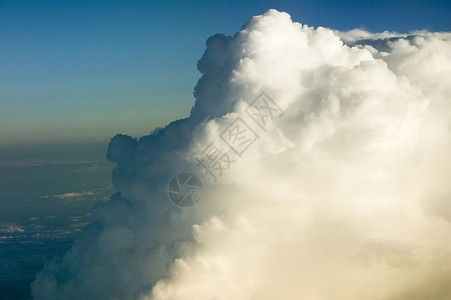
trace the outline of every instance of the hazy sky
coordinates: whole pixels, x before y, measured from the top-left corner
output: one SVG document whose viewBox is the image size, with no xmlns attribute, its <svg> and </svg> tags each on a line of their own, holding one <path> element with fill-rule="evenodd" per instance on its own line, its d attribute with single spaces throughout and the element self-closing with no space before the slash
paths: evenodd
<svg viewBox="0 0 451 300">
<path fill-rule="evenodd" d="M 195 67 L 205 48 L 205 39 L 216 33 L 233 34 L 251 17 L 272 8 L 289 12 L 295 21 L 314 26 L 325 26 L 343 30 L 359 27 L 375 32 L 386 30 L 404 32 L 419 29 L 427 29 L 434 31 L 451 30 L 451 4 L 447 1 L 380 1 L 376 4 L 372 1 L 324 1 L 315 1 L 156 1 L 0 1 L 0 144 L 71 140 L 104 140 L 119 132 L 136 136 L 145 134 L 157 126 L 162 126 L 171 120 L 186 116 L 194 102 L 192 91 L 200 74 Z"/>
</svg>

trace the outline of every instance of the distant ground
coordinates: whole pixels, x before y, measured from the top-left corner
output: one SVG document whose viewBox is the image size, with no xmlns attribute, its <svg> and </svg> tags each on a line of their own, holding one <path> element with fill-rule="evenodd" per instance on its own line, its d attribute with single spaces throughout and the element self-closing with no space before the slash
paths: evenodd
<svg viewBox="0 0 451 300">
<path fill-rule="evenodd" d="M 107 162 L 105 158 L 108 142 L 101 143 L 55 144 L 0 147 L 0 299 L 30 299 L 30 285 L 35 275 L 48 259 L 65 253 L 78 235 L 89 222 L 91 207 L 98 201 L 107 201 L 113 193 L 110 176 L 113 164 Z"/>
</svg>

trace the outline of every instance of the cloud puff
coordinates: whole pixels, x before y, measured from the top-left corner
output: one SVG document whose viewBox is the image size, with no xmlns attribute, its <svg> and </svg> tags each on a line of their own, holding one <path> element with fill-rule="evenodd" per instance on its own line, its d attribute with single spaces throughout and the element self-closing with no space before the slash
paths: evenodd
<svg viewBox="0 0 451 300">
<path fill-rule="evenodd" d="M 195 89 L 196 102 L 188 118 L 176 121 L 138 140 L 122 135 L 112 138 L 106 158 L 118 164 L 113 173 L 113 181 L 117 192 L 108 203 L 98 203 L 93 210 L 93 222 L 63 258 L 54 258 L 37 276 L 32 288 L 35 299 L 412 299 L 448 299 L 451 295 L 448 282 L 451 278 L 451 237 L 450 190 L 447 178 L 451 165 L 449 154 L 451 143 L 451 86 L 447 79 L 451 74 L 451 34 L 420 32 L 408 34 L 385 33 L 375 34 L 362 31 L 340 32 L 321 27 L 315 28 L 293 22 L 288 14 L 271 10 L 263 15 L 254 17 L 234 36 L 215 35 L 207 40 L 207 48 L 197 66 L 202 75 Z M 167 196 L 167 184 L 174 175 L 185 172 L 198 174 L 204 186 L 202 198 L 194 207 L 182 209 L 172 205 Z M 216 168 L 201 162 L 215 149 L 219 151 Z M 237 137 L 246 128 L 247 135 Z"/>
</svg>

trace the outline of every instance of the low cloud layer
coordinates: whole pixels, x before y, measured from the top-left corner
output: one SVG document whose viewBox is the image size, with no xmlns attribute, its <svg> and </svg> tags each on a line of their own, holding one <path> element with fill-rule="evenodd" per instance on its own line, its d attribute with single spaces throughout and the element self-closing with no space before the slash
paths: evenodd
<svg viewBox="0 0 451 300">
<path fill-rule="evenodd" d="M 384 33 L 374 34 L 359 30 L 340 32 L 324 28 L 315 28 L 293 22 L 288 14 L 271 10 L 263 15 L 254 17 L 234 36 L 215 35 L 207 40 L 207 49 L 197 65 L 202 75 L 195 89 L 196 102 L 188 118 L 176 121 L 138 140 L 122 134 L 112 138 L 107 155 L 108 160 L 117 164 L 112 176 L 117 193 L 106 203 L 99 203 L 93 209 L 93 221 L 63 258 L 54 258 L 37 277 L 31 288 L 35 299 L 260 299 L 449 299 L 451 295 L 451 189 L 449 183 L 451 136 L 451 33 L 416 32 L 408 34 Z M 168 182 L 179 173 L 197 174 L 203 185 L 202 198 L 193 207 L 181 208 L 171 204 L 167 194 Z M 207 165 L 204 160 L 217 149 L 216 164 Z M 244 137 L 236 134 L 247 131 Z"/>
</svg>

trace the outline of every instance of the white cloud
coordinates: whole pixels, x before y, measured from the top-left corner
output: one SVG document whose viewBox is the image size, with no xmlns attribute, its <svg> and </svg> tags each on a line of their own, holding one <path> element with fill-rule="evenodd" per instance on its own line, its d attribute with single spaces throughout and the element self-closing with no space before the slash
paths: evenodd
<svg viewBox="0 0 451 300">
<path fill-rule="evenodd" d="M 447 175 L 451 167 L 449 152 L 451 144 L 451 87 L 447 80 L 451 74 L 451 38 L 449 33 L 375 34 L 358 31 L 342 33 L 323 28 L 314 28 L 292 22 L 288 14 L 271 10 L 247 23 L 233 38 L 220 35 L 209 38 L 205 53 L 197 66 L 203 75 L 195 89 L 196 103 L 189 118 L 177 121 L 138 141 L 122 135 L 115 136 L 110 145 L 107 157 L 118 164 L 113 174 L 113 181 L 118 192 L 109 203 L 96 205 L 93 212 L 94 221 L 63 259 L 50 262 L 33 283 L 33 294 L 36 299 L 337 299 L 448 299 L 451 295 L 448 284 L 451 274 L 451 231 Z M 181 172 L 203 172 L 194 158 L 212 142 L 227 150 L 220 133 L 239 116 L 260 136 L 241 156 L 233 155 L 235 162 L 214 183 L 208 174 L 203 176 L 204 192 L 201 201 L 193 208 L 179 209 L 167 201 L 166 186 L 172 176 Z M 247 116 L 245 108 L 263 91 L 285 112 L 273 120 L 265 131 Z"/>
<path fill-rule="evenodd" d="M 25 232 L 25 228 L 22 226 L 18 225 L 14 223 L 0 223 L 0 233 L 23 233 Z"/>
</svg>

